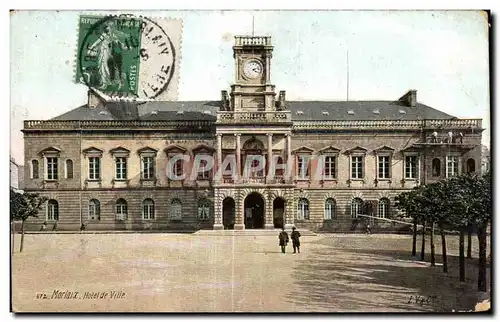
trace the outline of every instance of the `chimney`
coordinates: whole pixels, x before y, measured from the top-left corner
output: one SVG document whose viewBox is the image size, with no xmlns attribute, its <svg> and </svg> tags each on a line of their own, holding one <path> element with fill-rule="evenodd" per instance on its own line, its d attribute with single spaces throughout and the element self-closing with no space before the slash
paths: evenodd
<svg viewBox="0 0 500 322">
<path fill-rule="evenodd" d="M 417 101 L 417 90 L 411 89 L 413 90 L 410 90 L 399 99 L 399 101 L 401 101 L 405 102 L 407 106 L 412 107 L 416 107 Z"/>
<path fill-rule="evenodd" d="M 88 89 L 88 100 L 87 104 L 89 108 L 96 108 L 99 104 L 103 102 L 103 100 L 94 90 L 90 89 L 89 91 Z"/>
<path fill-rule="evenodd" d="M 222 90 L 221 93 L 222 108 L 224 111 L 228 111 L 229 109 L 229 100 L 227 90 Z"/>
<path fill-rule="evenodd" d="M 279 106 L 282 111 L 285 107 L 285 96 L 286 92 L 283 90 L 279 92 Z"/>
</svg>

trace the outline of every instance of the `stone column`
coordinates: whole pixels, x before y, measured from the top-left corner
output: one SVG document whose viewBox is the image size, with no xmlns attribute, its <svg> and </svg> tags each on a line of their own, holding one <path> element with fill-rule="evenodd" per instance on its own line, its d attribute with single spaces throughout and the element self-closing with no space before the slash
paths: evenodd
<svg viewBox="0 0 500 322">
<path fill-rule="evenodd" d="M 242 196 L 239 192 L 235 193 L 235 222 L 234 229 L 237 230 L 243 230 L 245 229 L 244 220 L 244 215 L 245 217 L 244 210 L 244 198 L 247 196 Z"/>
<path fill-rule="evenodd" d="M 235 134 L 236 140 L 236 152 L 237 176 L 235 179 L 236 182 L 236 180 L 238 181 L 240 180 L 241 172 L 241 134 Z"/>
<path fill-rule="evenodd" d="M 285 173 L 286 183 L 289 183 L 291 179 L 293 176 L 293 163 L 291 147 L 291 134 L 285 134 L 286 138 L 286 148 L 287 158 L 286 156 L 287 161 L 286 162 L 287 166 L 287 170 Z M 286 176 L 289 175 L 288 177 Z"/>
<path fill-rule="evenodd" d="M 217 171 L 220 171 L 220 179 L 222 179 L 222 171 L 221 167 L 222 163 L 222 134 L 217 134 L 217 156 L 216 171 L 217 174 Z"/>
<path fill-rule="evenodd" d="M 215 189 L 214 194 L 214 222 L 213 229 L 216 230 L 221 230 L 224 228 L 223 225 L 223 200 L 221 200 L 220 191 L 219 189 Z"/>
<path fill-rule="evenodd" d="M 270 69 L 271 63 L 270 65 L 271 56 L 272 55 L 268 54 L 266 56 L 266 84 L 270 83 Z"/>
<path fill-rule="evenodd" d="M 265 216 L 264 220 L 265 220 L 264 228 L 267 229 L 274 229 L 273 216 L 274 216 L 273 211 L 273 194 L 271 193 L 269 193 L 267 200 L 267 204 L 265 208 L 266 208 Z"/>
<path fill-rule="evenodd" d="M 267 146 L 268 144 L 267 153 L 267 158 L 266 163 L 267 173 L 265 173 L 265 177 L 271 179 L 271 180 L 274 179 L 274 174 L 272 178 L 270 177 L 269 176 L 271 172 L 271 167 L 273 160 L 272 150 L 273 134 L 269 133 L 267 135 Z"/>
<path fill-rule="evenodd" d="M 294 225 L 294 218 L 297 206 L 294 201 L 294 197 L 293 190 L 288 190 L 285 194 L 286 198 L 286 202 L 284 218 L 285 223 L 283 227 L 287 230 L 291 230 L 291 229 Z"/>
</svg>

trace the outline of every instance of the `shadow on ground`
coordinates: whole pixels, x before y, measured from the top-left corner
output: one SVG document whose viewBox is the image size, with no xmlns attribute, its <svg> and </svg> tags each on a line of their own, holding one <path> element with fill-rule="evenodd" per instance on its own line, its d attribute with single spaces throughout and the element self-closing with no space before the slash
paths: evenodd
<svg viewBox="0 0 500 322">
<path fill-rule="evenodd" d="M 442 273 L 441 256 L 436 256 L 438 266 L 430 267 L 429 263 L 421 262 L 408 251 L 396 250 L 356 249 L 325 247 L 313 249 L 306 259 L 300 259 L 295 268 L 293 274 L 297 287 L 287 295 L 287 300 L 295 305 L 301 305 L 312 311 L 347 311 L 364 312 L 377 311 L 452 312 L 452 310 L 471 310 L 477 302 L 477 259 L 467 259 L 466 282 L 460 283 L 458 276 L 458 256 L 449 256 L 450 273 Z M 415 303 L 416 295 L 424 303 Z"/>
</svg>

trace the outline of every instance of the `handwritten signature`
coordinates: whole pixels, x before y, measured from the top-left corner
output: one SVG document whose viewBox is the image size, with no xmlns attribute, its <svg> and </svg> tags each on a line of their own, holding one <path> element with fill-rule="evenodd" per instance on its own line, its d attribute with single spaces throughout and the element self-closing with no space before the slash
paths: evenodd
<svg viewBox="0 0 500 322">
<path fill-rule="evenodd" d="M 426 305 L 434 303 L 436 301 L 437 297 L 436 295 L 433 295 L 425 297 L 424 296 L 416 295 L 415 296 L 411 295 L 407 303 L 408 304 L 414 303 L 415 304 Z"/>
</svg>

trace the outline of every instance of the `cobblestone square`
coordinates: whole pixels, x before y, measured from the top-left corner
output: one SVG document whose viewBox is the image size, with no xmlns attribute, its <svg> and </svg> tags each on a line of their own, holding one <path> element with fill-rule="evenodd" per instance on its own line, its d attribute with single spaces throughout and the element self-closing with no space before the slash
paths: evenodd
<svg viewBox="0 0 500 322">
<path fill-rule="evenodd" d="M 286 254 L 280 253 L 277 236 L 265 235 L 228 236 L 221 232 L 220 236 L 208 236 L 189 234 L 26 234 L 24 252 L 18 253 L 20 236 L 16 234 L 16 250 L 12 262 L 12 284 L 13 310 L 19 312 L 44 312 L 48 311 L 79 312 L 314 312 L 408 312 L 466 310 L 473 309 L 477 295 L 477 247 L 473 249 L 473 259 L 467 260 L 467 282 L 460 283 L 458 277 L 458 236 L 449 236 L 447 241 L 450 261 L 450 273 L 442 273 L 440 250 L 440 244 L 436 243 L 438 266 L 434 267 L 411 256 L 411 235 L 356 235 L 328 234 L 302 237 L 301 254 L 291 254 L 292 246 L 288 245 Z"/>
</svg>

